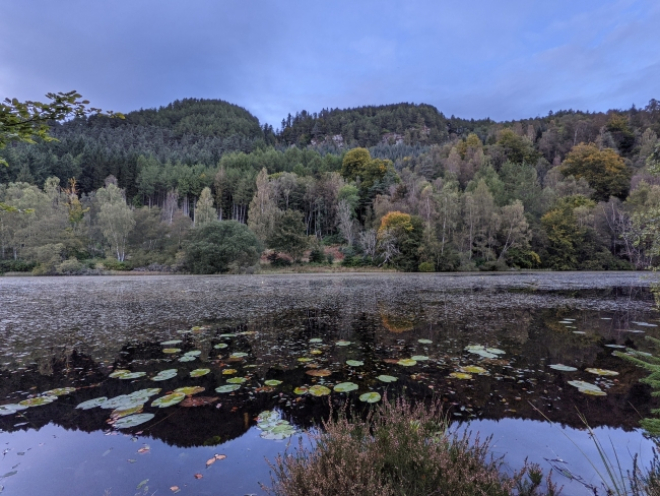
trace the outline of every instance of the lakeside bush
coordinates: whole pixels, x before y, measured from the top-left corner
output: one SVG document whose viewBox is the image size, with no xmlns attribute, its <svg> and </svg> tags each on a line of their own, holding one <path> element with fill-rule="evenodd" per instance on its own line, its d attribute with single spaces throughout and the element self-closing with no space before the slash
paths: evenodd
<svg viewBox="0 0 660 496">
<path fill-rule="evenodd" d="M 288 453 L 278 456 L 272 464 L 272 487 L 263 487 L 270 494 L 276 496 L 359 496 L 367 495 L 404 496 L 450 495 L 455 496 L 525 496 L 556 495 L 560 492 L 549 476 L 545 477 L 538 465 L 528 463 L 519 471 L 510 476 L 500 472 L 501 462 L 489 454 L 489 440 L 470 439 L 469 434 L 461 436 L 449 434 L 440 403 L 427 408 L 422 405 L 414 406 L 402 399 L 391 403 L 385 401 L 370 412 L 365 420 L 348 417 L 345 411 L 323 423 L 322 432 L 313 437 L 313 447 L 308 450 L 301 441 L 295 455 Z"/>
</svg>

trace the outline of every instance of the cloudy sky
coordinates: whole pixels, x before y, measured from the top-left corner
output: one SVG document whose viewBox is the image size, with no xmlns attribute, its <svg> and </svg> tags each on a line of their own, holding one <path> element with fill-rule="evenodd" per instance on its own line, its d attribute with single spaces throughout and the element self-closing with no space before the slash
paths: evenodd
<svg viewBox="0 0 660 496">
<path fill-rule="evenodd" d="M 120 111 L 156 107 L 184 97 L 219 98 L 245 107 L 261 120 L 277 127 L 285 115 L 303 110 L 405 102 L 430 103 L 446 114 L 470 118 L 490 117 L 497 120 L 531 117 L 562 109 L 601 110 L 645 105 L 652 98 L 660 99 L 660 0 L 556 0 L 550 3 L 534 0 L 474 0 L 467 2 L 436 0 L 121 0 L 98 2 L 86 0 L 0 0 L 0 98 L 41 99 L 46 92 L 76 89 L 98 107 Z"/>
</svg>

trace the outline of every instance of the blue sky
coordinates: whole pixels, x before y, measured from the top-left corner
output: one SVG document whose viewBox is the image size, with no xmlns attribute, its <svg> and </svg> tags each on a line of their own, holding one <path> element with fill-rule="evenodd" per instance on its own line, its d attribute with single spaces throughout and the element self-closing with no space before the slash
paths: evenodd
<svg viewBox="0 0 660 496">
<path fill-rule="evenodd" d="M 0 5 L 0 98 L 41 99 L 46 92 L 77 89 L 96 106 L 119 111 L 156 107 L 184 97 L 219 98 L 241 105 L 275 128 L 289 112 L 403 102 L 430 103 L 447 115 L 502 120 L 537 116 L 561 109 L 600 110 L 646 105 L 651 98 L 660 99 L 660 0 L 580 0 L 545 2 L 537 0 L 474 0 L 470 2 L 435 0 L 376 1 L 366 0 L 140 0 L 100 2 L 85 0 L 1 0 Z"/>
</svg>

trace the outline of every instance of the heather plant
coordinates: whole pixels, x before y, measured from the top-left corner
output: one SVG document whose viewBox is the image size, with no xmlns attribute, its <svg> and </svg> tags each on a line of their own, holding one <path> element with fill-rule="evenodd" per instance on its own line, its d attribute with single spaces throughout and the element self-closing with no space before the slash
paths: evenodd
<svg viewBox="0 0 660 496">
<path fill-rule="evenodd" d="M 538 465 L 528 464 L 513 475 L 506 475 L 500 470 L 502 461 L 489 455 L 489 439 L 483 442 L 477 437 L 473 438 L 467 433 L 461 436 L 447 433 L 448 423 L 443 415 L 440 404 L 414 406 L 402 398 L 394 402 L 385 401 L 369 413 L 366 418 L 348 414 L 345 410 L 323 422 L 321 430 L 312 436 L 313 446 L 307 449 L 301 440 L 295 454 L 287 453 L 280 455 L 270 464 L 272 471 L 272 487 L 263 487 L 269 494 L 277 496 L 348 496 L 356 495 L 411 496 L 447 495 L 458 496 L 526 496 L 555 495 L 560 493 L 550 478 L 546 479 Z"/>
</svg>

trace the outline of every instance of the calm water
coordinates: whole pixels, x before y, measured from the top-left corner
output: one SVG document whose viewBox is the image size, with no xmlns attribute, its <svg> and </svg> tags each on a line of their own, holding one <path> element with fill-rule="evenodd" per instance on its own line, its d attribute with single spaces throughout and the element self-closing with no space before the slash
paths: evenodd
<svg viewBox="0 0 660 496">
<path fill-rule="evenodd" d="M 575 444 L 596 461 L 598 457 L 577 413 L 582 412 L 606 446 L 612 443 L 626 466 L 637 453 L 644 464 L 650 461 L 652 445 L 637 428 L 638 419 L 659 405 L 638 381 L 645 373 L 611 354 L 615 351 L 651 351 L 645 336 L 660 337 L 648 273 L 542 273 L 507 275 L 311 275 L 289 276 L 0 278 L 0 483 L 3 495 L 123 495 L 172 494 L 175 485 L 182 494 L 244 495 L 262 493 L 258 483 L 269 483 L 269 460 L 327 414 L 330 402 L 353 401 L 360 408 L 369 408 L 357 398 L 365 392 L 442 400 L 455 427 L 493 436 L 493 451 L 504 456 L 509 469 L 519 468 L 525 458 L 573 473 L 595 484 L 598 476 Z M 315 397 L 301 388 L 332 387 L 343 382 L 355 383 L 356 391 Z M 291 426 L 258 428 L 256 420 L 263 411 L 274 411 Z M 164 408 L 152 407 L 152 402 L 182 387 L 198 387 L 173 397 L 183 402 Z M 582 485 L 559 476 L 567 494 L 587 494 Z M 88 409 L 76 408 L 80 403 L 104 397 L 115 402 Z M 598 397 L 568 383 L 583 380 Z M 615 372 L 619 375 L 596 375 L 589 368 Z M 577 369 L 567 372 L 549 367 L 558 364 Z M 397 379 L 392 383 L 377 379 L 383 375 Z M 130 421 L 146 421 L 130 428 Z"/>
</svg>

